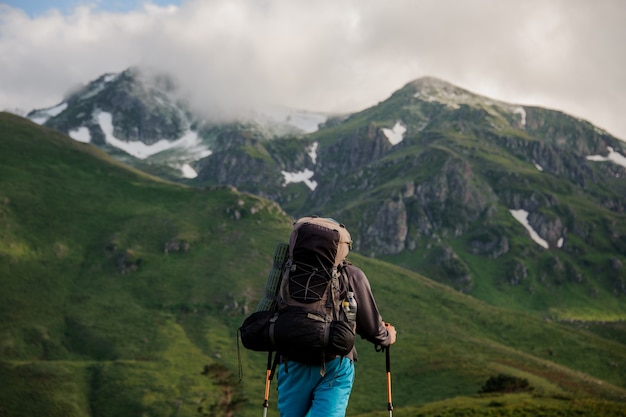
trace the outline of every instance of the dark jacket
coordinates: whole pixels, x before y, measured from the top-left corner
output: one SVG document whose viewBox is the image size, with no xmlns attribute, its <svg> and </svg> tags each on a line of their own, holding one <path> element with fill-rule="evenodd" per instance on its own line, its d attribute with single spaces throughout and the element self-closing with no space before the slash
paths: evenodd
<svg viewBox="0 0 626 417">
<path fill-rule="evenodd" d="M 356 329 L 357 334 L 371 343 L 385 347 L 389 346 L 391 338 L 385 326 L 372 293 L 369 281 L 361 269 L 347 262 L 345 269 L 350 287 L 354 293 L 357 302 Z M 356 361 L 358 358 L 354 347 L 348 357 Z"/>
</svg>

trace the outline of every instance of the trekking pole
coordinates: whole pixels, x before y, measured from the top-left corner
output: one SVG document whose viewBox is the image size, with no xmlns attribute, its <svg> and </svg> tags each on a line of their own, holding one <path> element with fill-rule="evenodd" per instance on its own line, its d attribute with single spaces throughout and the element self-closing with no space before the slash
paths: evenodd
<svg viewBox="0 0 626 417">
<path fill-rule="evenodd" d="M 392 396 L 391 379 L 391 375 L 390 352 L 390 346 L 385 348 L 386 352 L 386 369 L 387 383 L 387 387 L 388 407 L 389 417 L 392 417 L 393 411 Z"/>
<path fill-rule="evenodd" d="M 263 417 L 266 417 L 269 405 L 269 399 L 270 383 L 272 371 L 272 354 L 271 350 L 268 354 L 268 358 L 266 374 L 265 387 L 264 399 L 263 406 Z"/>
</svg>

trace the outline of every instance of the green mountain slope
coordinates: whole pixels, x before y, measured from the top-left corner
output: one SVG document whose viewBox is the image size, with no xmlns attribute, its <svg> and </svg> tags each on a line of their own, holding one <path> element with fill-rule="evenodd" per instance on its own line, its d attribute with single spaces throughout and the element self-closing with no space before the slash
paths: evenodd
<svg viewBox="0 0 626 417">
<path fill-rule="evenodd" d="M 320 143 L 314 179 L 320 184 L 294 212 L 299 214 L 311 210 L 323 210 L 353 225 L 356 249 L 362 253 L 409 268 L 490 303 L 558 318 L 592 320 L 625 319 L 626 249 L 626 168 L 614 163 L 589 160 L 592 155 L 606 155 L 614 150 L 624 156 L 626 149 L 624 143 L 586 122 L 553 110 L 507 104 L 482 97 L 436 79 L 423 78 L 410 83 L 379 104 L 321 129 L 306 138 Z M 513 212 L 526 214 L 528 223 L 541 239 L 539 244 L 514 216 Z M 402 133 L 402 140 L 392 144 L 392 131 Z"/>
<path fill-rule="evenodd" d="M 3 381 L 27 381 L 24 385 L 3 383 L 1 402 L 10 416 L 26 406 L 46 410 L 58 410 L 57 415 L 132 415 L 131 409 L 171 409 L 180 402 L 191 416 L 197 402 L 207 395 L 207 406 L 221 398 L 219 383 L 209 379 L 236 378 L 235 329 L 247 307 L 262 289 L 249 285 L 262 277 L 270 258 L 264 251 L 275 244 L 275 236 L 288 233 L 289 219 L 272 203 L 226 189 L 200 190 L 169 184 L 117 165 L 102 152 L 15 117 L 2 114 L 0 150 L 1 253 L 0 272 L 1 356 Z M 204 364 L 227 367 L 225 377 L 218 366 L 211 378 L 200 375 Z"/>
<path fill-rule="evenodd" d="M 558 111 L 495 101 L 427 76 L 407 84 L 379 104 L 349 116 L 330 120 L 312 134 L 269 140 L 256 132 L 216 128 L 222 149 L 198 163 L 199 176 L 189 182 L 198 185 L 226 184 L 275 200 L 293 217 L 321 211 L 351 224 L 356 251 L 411 269 L 492 304 L 566 320 L 624 320 L 626 311 L 623 299 L 626 292 L 626 181 L 626 168 L 608 158 L 626 154 L 626 144 L 589 123 Z M 281 173 L 308 173 L 317 186 L 313 190 L 301 183 L 286 185 Z M 536 235 L 532 236 L 517 216 L 523 216 Z"/>
<path fill-rule="evenodd" d="M 119 165 L 102 152 L 20 118 L 0 113 L 0 376 L 0 416 L 170 416 L 227 415 L 252 416 L 261 412 L 265 355 L 241 350 L 243 382 L 239 384 L 236 328 L 260 299 L 275 243 L 287 239 L 292 220 L 273 202 L 225 188 L 198 189 L 165 182 Z M 526 394 L 527 409 L 546 402 L 559 404 L 556 410 L 605 404 L 618 408 L 626 396 L 626 344 L 618 327 L 596 323 L 583 328 L 549 321 L 489 305 L 402 268 L 351 253 L 350 258 L 368 274 L 383 316 L 398 327 L 398 342 L 392 349 L 394 400 L 398 412 L 417 413 L 418 407 L 445 400 L 448 407 L 476 407 L 477 393 L 489 378 L 501 373 L 528 380 L 533 395 Z M 360 341 L 356 383 L 348 415 L 386 409 L 385 357 Z M 512 403 L 523 397 L 515 396 L 492 400 Z M 275 390 L 270 401 L 275 406 Z"/>
</svg>

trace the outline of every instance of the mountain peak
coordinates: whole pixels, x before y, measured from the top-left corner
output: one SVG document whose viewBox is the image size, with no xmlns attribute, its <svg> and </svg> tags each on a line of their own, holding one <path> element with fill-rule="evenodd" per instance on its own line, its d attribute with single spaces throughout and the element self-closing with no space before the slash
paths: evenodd
<svg viewBox="0 0 626 417">
<path fill-rule="evenodd" d="M 424 76 L 409 82 L 409 85 L 413 85 L 417 87 L 424 88 L 430 87 L 433 88 L 439 88 L 456 87 L 452 83 L 448 82 L 436 77 L 432 76 Z"/>
<path fill-rule="evenodd" d="M 495 101 L 471 92 L 435 77 L 427 76 L 414 80 L 406 86 L 415 90 L 413 97 L 425 101 L 433 102 L 438 102 L 452 108 L 458 108 L 462 105 L 474 106 L 480 104 L 494 104 Z"/>
<path fill-rule="evenodd" d="M 412 99 L 430 103 L 434 102 L 442 104 L 451 109 L 455 110 L 464 105 L 470 107 L 483 109 L 490 113 L 501 112 L 512 113 L 518 121 L 517 123 L 518 127 L 524 127 L 526 123 L 526 112 L 523 106 L 517 104 L 509 103 L 493 99 L 470 91 L 457 86 L 453 84 L 431 76 L 426 76 L 415 80 L 407 84 L 404 89 L 409 89 L 412 94 Z"/>
</svg>

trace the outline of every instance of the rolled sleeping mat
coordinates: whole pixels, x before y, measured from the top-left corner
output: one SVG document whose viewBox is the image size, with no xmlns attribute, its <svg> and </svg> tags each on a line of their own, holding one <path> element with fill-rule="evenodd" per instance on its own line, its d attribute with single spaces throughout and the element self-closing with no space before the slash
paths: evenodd
<svg viewBox="0 0 626 417">
<path fill-rule="evenodd" d="M 272 268 L 269 272 L 266 281 L 264 297 L 260 300 L 255 311 L 268 311 L 273 310 L 276 304 L 276 297 L 278 294 L 282 277 L 283 267 L 288 257 L 288 249 L 289 247 L 287 243 L 278 243 L 274 251 L 273 264 Z"/>
</svg>

